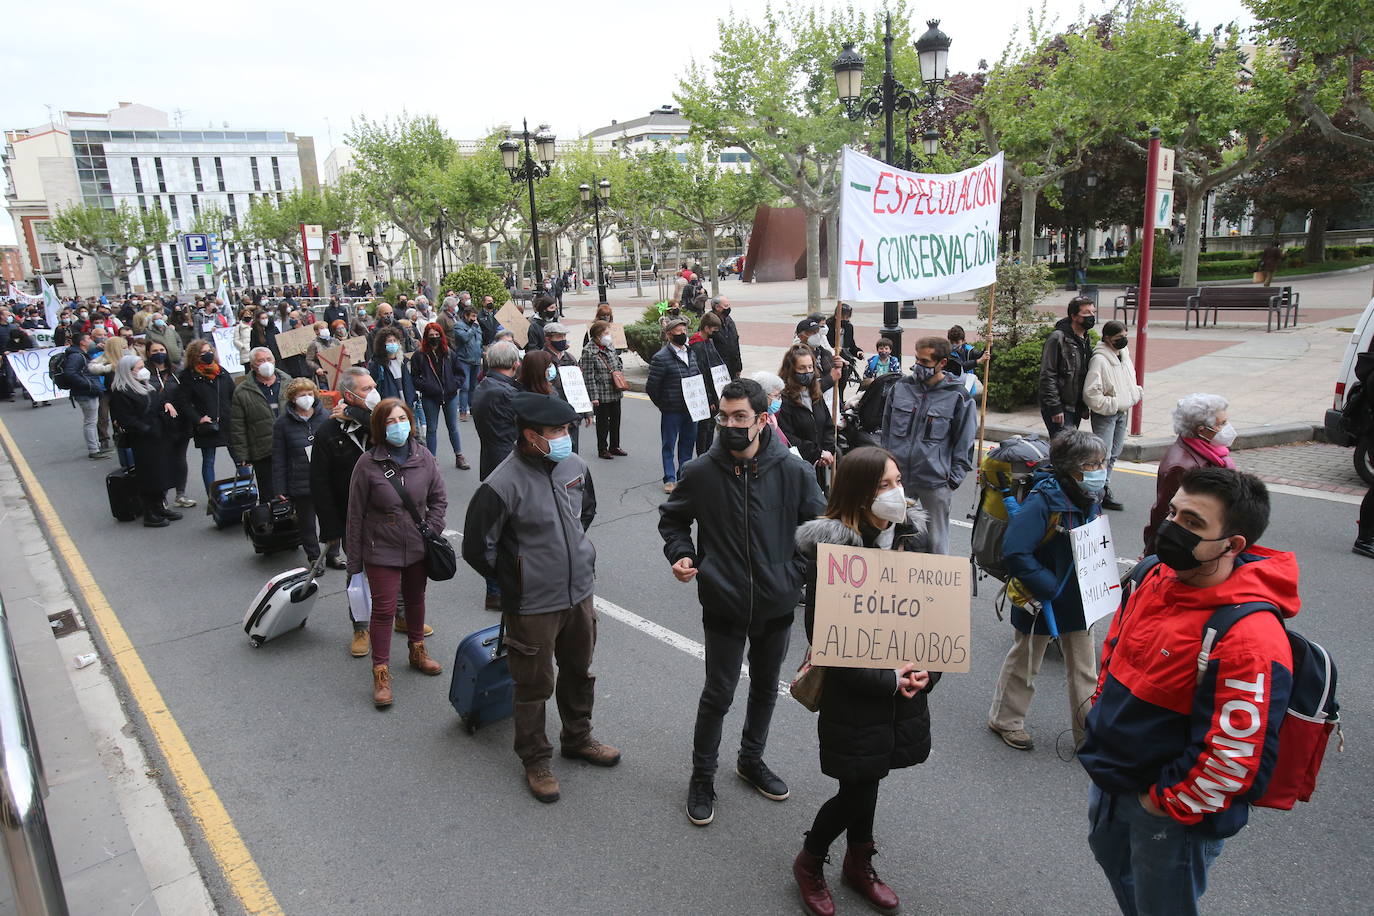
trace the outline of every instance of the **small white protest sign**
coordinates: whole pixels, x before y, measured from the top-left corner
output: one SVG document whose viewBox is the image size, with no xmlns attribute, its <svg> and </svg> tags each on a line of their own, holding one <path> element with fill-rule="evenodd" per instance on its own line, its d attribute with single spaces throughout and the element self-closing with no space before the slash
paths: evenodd
<svg viewBox="0 0 1374 916">
<path fill-rule="evenodd" d="M 235 344 L 233 328 L 218 328 L 213 331 L 212 338 L 219 362 L 223 370 L 233 373 L 243 371 L 243 361 Z"/>
<path fill-rule="evenodd" d="M 559 366 L 559 373 L 565 399 L 579 413 L 591 413 L 593 408 L 581 370 L 578 366 Z"/>
<path fill-rule="evenodd" d="M 711 374 L 718 399 L 722 390 L 730 381 L 730 374 L 728 368 L 723 365 L 711 366 Z"/>
<path fill-rule="evenodd" d="M 690 418 L 694 421 L 706 420 L 710 415 L 710 409 L 703 377 L 699 374 L 682 377 L 682 392 Z"/>
<path fill-rule="evenodd" d="M 1106 516 L 1099 517 L 1070 531 L 1078 584 L 1083 606 L 1086 625 L 1090 627 L 1096 622 L 1115 613 L 1120 603 L 1120 575 L 1108 520 Z"/>
</svg>

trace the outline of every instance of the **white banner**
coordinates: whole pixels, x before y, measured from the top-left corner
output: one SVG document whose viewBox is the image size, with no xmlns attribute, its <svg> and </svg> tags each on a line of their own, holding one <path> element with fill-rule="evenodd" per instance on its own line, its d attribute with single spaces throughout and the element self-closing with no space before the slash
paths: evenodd
<svg viewBox="0 0 1374 916">
<path fill-rule="evenodd" d="M 62 347 L 46 348 L 13 352 L 5 354 L 15 375 L 28 393 L 36 401 L 48 401 L 69 397 L 69 392 L 56 386 L 48 375 L 49 362 L 53 354 L 65 352 L 66 348 Z"/>
<path fill-rule="evenodd" d="M 1120 603 L 1120 575 L 1108 520 L 1104 514 L 1087 523 L 1069 531 L 1075 562 L 1077 582 L 1082 600 L 1086 625 L 1090 627 L 1099 620 L 1115 613 Z"/>
<path fill-rule="evenodd" d="M 844 151 L 840 227 L 840 298 L 849 302 L 877 302 L 906 300 L 977 289 L 995 282 L 999 225 L 1003 188 L 1003 158 L 1001 153 L 966 171 L 952 174 L 920 174 L 897 169 L 847 147 Z"/>
</svg>

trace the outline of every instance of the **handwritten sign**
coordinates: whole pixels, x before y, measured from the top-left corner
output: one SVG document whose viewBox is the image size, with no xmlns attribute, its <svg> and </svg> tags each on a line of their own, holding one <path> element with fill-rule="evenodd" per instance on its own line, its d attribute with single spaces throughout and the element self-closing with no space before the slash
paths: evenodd
<svg viewBox="0 0 1374 916">
<path fill-rule="evenodd" d="M 694 421 L 706 420 L 710 415 L 710 407 L 705 386 L 704 379 L 700 374 L 682 377 L 682 392 L 690 418 Z"/>
<path fill-rule="evenodd" d="M 723 389 L 731 380 L 729 371 L 727 367 L 723 365 L 711 366 L 711 373 L 717 397 L 719 398 L 720 393 Z"/>
<path fill-rule="evenodd" d="M 840 297 L 846 301 L 877 302 L 920 298 L 969 290 L 992 284 L 996 278 L 998 234 L 1003 187 L 1003 157 L 1001 153 L 966 171 L 952 174 L 920 174 L 901 170 L 846 147 L 843 156 L 843 177 L 841 187 L 841 232 Z"/>
<path fill-rule="evenodd" d="M 321 367 L 325 370 L 328 389 L 337 388 L 339 378 L 345 369 L 363 360 L 367 341 L 366 337 L 359 336 L 346 339 L 338 346 L 326 348 L 317 348 L 316 355 Z"/>
<path fill-rule="evenodd" d="M 244 361 L 234 343 L 234 328 L 217 328 L 212 333 L 212 339 L 219 363 L 224 371 L 235 372 L 242 372 Z"/>
<path fill-rule="evenodd" d="M 284 359 L 304 353 L 311 342 L 316 339 L 316 333 L 310 325 L 278 333 L 276 340 L 277 346 L 281 356 Z"/>
<path fill-rule="evenodd" d="M 579 413 L 591 413 L 593 408 L 580 367 L 576 366 L 560 366 L 558 370 L 565 399 Z"/>
<path fill-rule="evenodd" d="M 524 316 L 514 301 L 508 301 L 498 311 L 496 316 L 498 321 L 504 328 L 512 333 L 515 343 L 521 348 L 525 347 L 528 339 L 529 322 Z"/>
<path fill-rule="evenodd" d="M 923 670 L 967 673 L 970 669 L 971 609 L 970 570 L 967 558 L 823 544 L 818 546 L 815 614 L 811 660 L 816 665 L 861 668 L 898 668 L 908 662 Z"/>
<path fill-rule="evenodd" d="M 1120 575 L 1108 520 L 1104 515 L 1069 531 L 1075 561 L 1077 581 L 1083 605 L 1086 624 L 1089 628 L 1096 622 L 1115 613 L 1120 603 Z"/>
<path fill-rule="evenodd" d="M 58 347 L 9 352 L 6 357 L 14 374 L 35 402 L 48 401 L 69 397 L 69 392 L 56 386 L 48 374 L 49 361 L 54 354 L 65 352 L 66 348 Z"/>
<path fill-rule="evenodd" d="M 617 323 L 610 323 L 608 331 L 611 335 L 613 340 L 612 347 L 618 351 L 626 350 L 628 347 L 623 326 Z"/>
</svg>

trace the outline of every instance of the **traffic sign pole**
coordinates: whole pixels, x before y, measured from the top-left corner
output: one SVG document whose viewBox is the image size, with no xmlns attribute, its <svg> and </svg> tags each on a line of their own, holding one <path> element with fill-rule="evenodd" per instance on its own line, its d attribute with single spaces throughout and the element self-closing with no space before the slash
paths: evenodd
<svg viewBox="0 0 1374 916">
<path fill-rule="evenodd" d="M 1152 128 L 1148 152 L 1143 237 L 1137 301 L 1137 327 L 1134 359 L 1137 385 L 1143 388 L 1145 372 L 1148 331 L 1148 319 L 1155 236 L 1156 188 L 1161 143 L 1159 128 Z M 1130 431 L 1131 435 L 1140 435 L 1142 426 L 1143 396 L 1132 409 Z"/>
</svg>

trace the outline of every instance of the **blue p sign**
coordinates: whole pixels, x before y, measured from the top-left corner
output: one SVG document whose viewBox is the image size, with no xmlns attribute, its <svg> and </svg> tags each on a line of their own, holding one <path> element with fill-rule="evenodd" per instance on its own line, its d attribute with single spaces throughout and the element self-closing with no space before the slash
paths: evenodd
<svg viewBox="0 0 1374 916">
<path fill-rule="evenodd" d="M 209 262 L 211 258 L 211 251 L 208 234 L 200 233 L 190 233 L 182 236 L 183 248 L 188 262 Z"/>
</svg>

